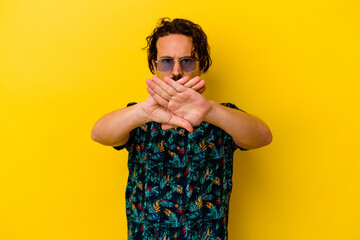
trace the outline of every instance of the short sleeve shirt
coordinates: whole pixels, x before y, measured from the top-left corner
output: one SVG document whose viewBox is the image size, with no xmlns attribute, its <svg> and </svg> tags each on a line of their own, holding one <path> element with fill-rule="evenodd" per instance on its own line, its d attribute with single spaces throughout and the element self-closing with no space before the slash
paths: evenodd
<svg viewBox="0 0 360 240">
<path fill-rule="evenodd" d="M 129 172 L 126 189 L 126 211 L 128 223 L 128 239 L 167 239 L 190 239 L 199 240 L 206 239 L 223 240 L 227 239 L 228 234 L 227 230 L 230 194 L 232 189 L 233 157 L 235 149 L 247 150 L 237 146 L 231 136 L 220 128 L 207 122 L 203 122 L 194 128 L 192 134 L 181 127 L 162 131 L 160 122 L 148 122 L 132 130 L 128 141 L 124 146 L 113 147 L 118 150 L 125 148 L 129 151 L 128 166 Z M 228 103 L 223 103 L 228 107 L 240 110 L 235 105 Z"/>
</svg>

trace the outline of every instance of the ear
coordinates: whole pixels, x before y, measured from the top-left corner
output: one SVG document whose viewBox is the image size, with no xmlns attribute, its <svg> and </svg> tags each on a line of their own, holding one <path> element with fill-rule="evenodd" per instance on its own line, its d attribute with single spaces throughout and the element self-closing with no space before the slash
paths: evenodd
<svg viewBox="0 0 360 240">
<path fill-rule="evenodd" d="M 156 76 L 158 73 L 158 72 L 156 64 L 154 60 L 152 60 L 152 63 L 155 74 Z"/>
</svg>

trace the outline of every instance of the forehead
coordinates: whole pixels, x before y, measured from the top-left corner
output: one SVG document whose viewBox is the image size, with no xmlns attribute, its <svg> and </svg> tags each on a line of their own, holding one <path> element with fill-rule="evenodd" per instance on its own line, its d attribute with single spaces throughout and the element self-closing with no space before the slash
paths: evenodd
<svg viewBox="0 0 360 240">
<path fill-rule="evenodd" d="M 179 58 L 186 56 L 191 56 L 192 51 L 193 49 L 192 38 L 184 35 L 178 34 L 172 34 L 170 35 L 164 36 L 159 38 L 156 44 L 157 48 L 157 56 L 158 58 L 162 57 L 166 57 Z"/>
</svg>

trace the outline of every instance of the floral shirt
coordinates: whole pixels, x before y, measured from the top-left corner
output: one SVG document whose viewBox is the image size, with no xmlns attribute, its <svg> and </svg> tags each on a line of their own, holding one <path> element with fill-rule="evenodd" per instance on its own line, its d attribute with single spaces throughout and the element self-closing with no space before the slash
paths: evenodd
<svg viewBox="0 0 360 240">
<path fill-rule="evenodd" d="M 238 148 L 245 150 L 235 145 L 233 138 L 223 130 L 207 122 L 203 122 L 194 128 L 194 132 L 190 133 L 182 128 L 163 130 L 158 122 L 149 122 L 131 131 L 128 142 L 124 146 L 113 147 L 118 150 L 125 148 L 129 151 L 128 165 L 129 173 L 126 190 L 126 211 L 128 223 L 128 239 L 153 239 L 168 240 L 172 239 L 217 240 L 224 240 L 228 238 L 227 227 L 228 223 L 229 203 L 232 186 L 233 158 L 234 151 Z M 221 104 L 239 110 L 234 104 Z M 135 104 L 131 102 L 128 106 Z"/>
</svg>

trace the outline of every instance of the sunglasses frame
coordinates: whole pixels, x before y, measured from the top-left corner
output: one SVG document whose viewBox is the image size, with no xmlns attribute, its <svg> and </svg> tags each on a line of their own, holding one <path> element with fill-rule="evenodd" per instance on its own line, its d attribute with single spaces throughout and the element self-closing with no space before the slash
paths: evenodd
<svg viewBox="0 0 360 240">
<path fill-rule="evenodd" d="M 183 57 L 179 59 L 174 59 L 170 57 L 164 57 L 162 58 L 161 58 L 155 61 L 156 64 L 158 69 L 160 70 L 158 71 L 164 72 L 168 72 L 172 71 L 173 68 L 176 61 L 179 61 L 180 63 L 180 64 L 182 71 L 187 72 L 194 72 L 196 69 L 196 65 L 195 65 L 195 69 L 192 71 L 185 71 L 182 66 L 181 63 L 182 60 L 186 59 L 190 59 L 195 61 L 195 64 L 200 63 L 198 62 L 200 61 L 193 57 Z M 160 60 L 164 60 L 165 59 L 169 59 L 173 61 L 173 65 L 171 69 L 168 71 L 161 71 L 159 68 L 158 63 Z"/>
</svg>

